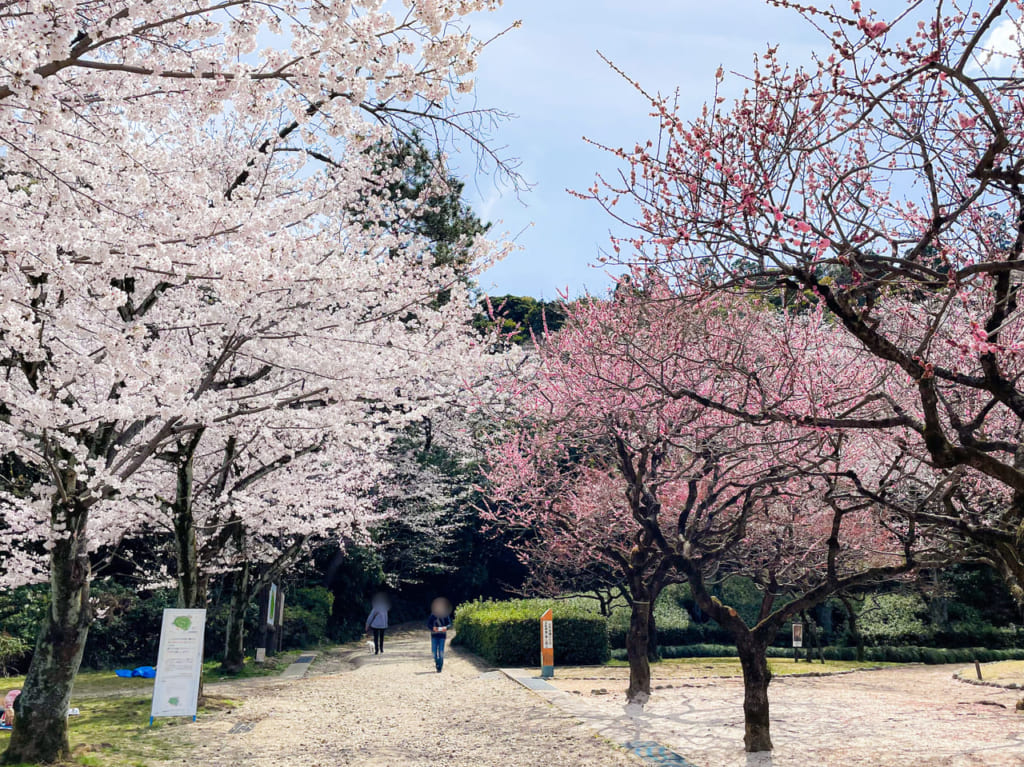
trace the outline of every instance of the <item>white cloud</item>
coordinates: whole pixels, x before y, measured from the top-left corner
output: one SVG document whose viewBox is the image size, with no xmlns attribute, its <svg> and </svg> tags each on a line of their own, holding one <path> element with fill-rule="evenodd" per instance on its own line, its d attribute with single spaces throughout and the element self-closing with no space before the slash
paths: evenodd
<svg viewBox="0 0 1024 767">
<path fill-rule="evenodd" d="M 1022 29 L 1022 19 L 1008 17 L 997 23 L 976 51 L 970 68 L 974 75 L 984 70 L 991 74 L 1011 69 L 1019 63 L 1024 45 L 1024 29 Z"/>
</svg>

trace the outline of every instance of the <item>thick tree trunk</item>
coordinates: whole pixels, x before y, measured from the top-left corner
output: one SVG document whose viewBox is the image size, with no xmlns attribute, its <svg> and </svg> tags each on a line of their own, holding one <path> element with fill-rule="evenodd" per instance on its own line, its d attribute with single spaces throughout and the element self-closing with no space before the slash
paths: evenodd
<svg viewBox="0 0 1024 767">
<path fill-rule="evenodd" d="M 231 599 L 225 633 L 225 646 L 221 669 L 224 673 L 234 674 L 238 673 L 244 668 L 244 634 L 245 614 L 249 599 L 250 564 L 247 562 L 242 565 L 241 571 L 237 574 Z"/>
<path fill-rule="evenodd" d="M 737 637 L 736 643 L 744 678 L 744 709 L 745 731 L 744 742 L 746 752 L 758 752 L 771 751 L 773 747 L 770 736 L 770 726 L 768 688 L 771 678 L 766 655 L 766 644 L 751 635 Z"/>
<path fill-rule="evenodd" d="M 630 670 L 629 686 L 627 692 L 627 702 L 644 705 L 650 697 L 651 689 L 651 675 L 648 654 L 650 617 L 651 607 L 650 602 L 636 599 L 634 595 L 631 611 L 630 623 L 626 639 L 627 656 Z"/>
<path fill-rule="evenodd" d="M 15 705 L 16 720 L 11 739 L 3 757 L 4 763 L 51 763 L 67 758 L 70 752 L 67 716 L 74 680 L 80 665 L 91 619 L 89 592 L 91 570 L 85 532 L 88 510 L 72 500 L 69 506 L 59 503 L 52 511 L 54 528 L 66 528 L 67 534 L 58 539 L 50 553 L 50 606 L 40 628 L 28 674 Z"/>
</svg>

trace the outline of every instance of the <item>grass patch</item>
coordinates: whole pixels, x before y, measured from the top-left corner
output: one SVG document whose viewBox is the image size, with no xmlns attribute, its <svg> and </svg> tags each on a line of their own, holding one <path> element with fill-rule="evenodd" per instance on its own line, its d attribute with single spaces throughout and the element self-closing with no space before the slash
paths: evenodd
<svg viewBox="0 0 1024 767">
<path fill-rule="evenodd" d="M 147 767 L 151 762 L 172 759 L 183 756 L 183 748 L 169 736 L 175 728 L 190 723 L 189 718 L 159 718 L 149 727 L 153 679 L 119 678 L 111 671 L 81 671 L 75 681 L 71 705 L 80 709 L 80 715 L 69 718 L 72 759 L 64 764 L 79 767 Z M 278 655 L 262 666 L 247 663 L 245 671 L 237 677 L 222 677 L 214 673 L 217 663 L 204 664 L 205 680 L 212 683 L 222 679 L 256 677 L 278 673 L 300 653 L 295 652 Z M 206 695 L 198 713 L 199 717 L 237 706 L 238 702 L 214 695 Z M 0 700 L 9 689 L 19 689 L 23 686 L 25 677 L 0 677 Z M 10 738 L 10 731 L 0 731 L 0 752 L 4 751 Z"/>
<path fill-rule="evenodd" d="M 1004 661 L 982 664 L 982 674 L 984 681 L 1000 684 L 1008 684 L 1015 683 L 1019 685 L 1024 685 L 1024 661 L 1017 660 L 1013 661 Z M 958 675 L 966 679 L 976 679 L 976 673 L 973 665 L 959 670 Z"/>
<path fill-rule="evenodd" d="M 743 676 L 739 658 L 721 657 L 713 658 L 687 658 L 663 660 L 652 665 L 652 676 L 659 678 L 694 677 L 732 677 Z M 845 661 L 827 661 L 823 664 L 818 662 L 810 663 L 777 658 L 769 660 L 769 666 L 774 676 L 816 673 L 833 673 L 861 669 L 901 665 L 892 663 Z M 606 665 L 610 667 L 628 667 L 628 661 L 611 660 Z"/>
<path fill-rule="evenodd" d="M 153 679 L 131 678 L 121 678 L 116 676 L 113 671 L 90 671 L 81 671 L 76 678 L 72 696 L 72 707 L 79 700 L 119 696 L 147 696 L 152 693 Z M 20 689 L 24 686 L 25 676 L 16 677 L 0 677 L 0 699 L 7 690 Z"/>
<path fill-rule="evenodd" d="M 85 698 L 80 706 L 81 715 L 69 718 L 72 759 L 65 764 L 86 767 L 146 767 L 153 761 L 172 759 L 182 755 L 182 747 L 173 742 L 168 736 L 175 728 L 190 722 L 187 718 L 171 719 L 157 719 L 151 729 L 148 725 L 150 710 L 150 697 L 135 695 L 125 696 L 109 696 Z M 199 716 L 234 705 L 231 701 L 213 699 L 200 709 Z M 10 737 L 10 732 L 0 732 L 0 751 L 5 749 Z"/>
<path fill-rule="evenodd" d="M 270 676 L 279 674 L 306 651 L 298 650 L 293 650 L 266 657 L 264 664 L 256 664 L 254 657 L 246 657 L 243 669 L 238 675 L 229 675 L 220 673 L 220 661 L 204 661 L 204 681 L 209 682 L 226 681 Z"/>
<path fill-rule="evenodd" d="M 153 679 L 117 677 L 113 670 L 82 670 L 76 677 L 72 698 L 72 707 L 77 699 L 124 695 L 146 695 L 152 693 Z M 204 663 L 204 682 L 214 682 L 270 676 L 280 673 L 303 653 L 297 650 L 281 653 L 268 658 L 264 664 L 256 664 L 253 658 L 248 657 L 243 671 L 235 676 L 220 674 L 220 661 L 208 661 Z M 8 690 L 23 688 L 25 676 L 7 677 L 0 676 L 0 693 L 4 693 Z M 0 694 L 1 701 L 4 694 Z"/>
</svg>

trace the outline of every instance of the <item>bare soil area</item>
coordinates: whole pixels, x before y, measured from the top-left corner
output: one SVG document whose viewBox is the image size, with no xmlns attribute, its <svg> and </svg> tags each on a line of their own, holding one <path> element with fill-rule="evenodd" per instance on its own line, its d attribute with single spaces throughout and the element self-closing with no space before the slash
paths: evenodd
<svg viewBox="0 0 1024 767">
<path fill-rule="evenodd" d="M 735 767 L 739 765 L 771 765 L 775 767 L 1005 767 L 1024 765 L 1024 715 L 1014 710 L 1020 691 L 969 685 L 952 678 L 959 665 L 901 667 L 821 677 L 776 677 L 770 687 L 774 751 L 771 760 L 749 758 L 743 753 L 742 682 L 736 678 L 656 678 L 654 694 L 642 713 L 624 709 L 625 676 L 617 670 L 593 669 L 588 673 L 570 673 L 553 681 L 560 691 L 548 697 L 557 707 L 586 719 L 596 731 L 616 741 L 653 740 L 668 746 L 699 767 Z"/>
</svg>

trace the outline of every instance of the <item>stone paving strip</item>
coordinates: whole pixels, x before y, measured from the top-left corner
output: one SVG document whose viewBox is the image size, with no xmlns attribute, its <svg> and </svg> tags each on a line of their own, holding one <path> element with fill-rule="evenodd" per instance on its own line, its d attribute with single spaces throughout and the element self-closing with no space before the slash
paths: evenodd
<svg viewBox="0 0 1024 767">
<path fill-rule="evenodd" d="M 312 663 L 317 657 L 317 653 L 303 653 L 281 673 L 281 677 L 287 679 L 295 679 L 302 678 L 306 675 L 310 668 Z"/>
</svg>

